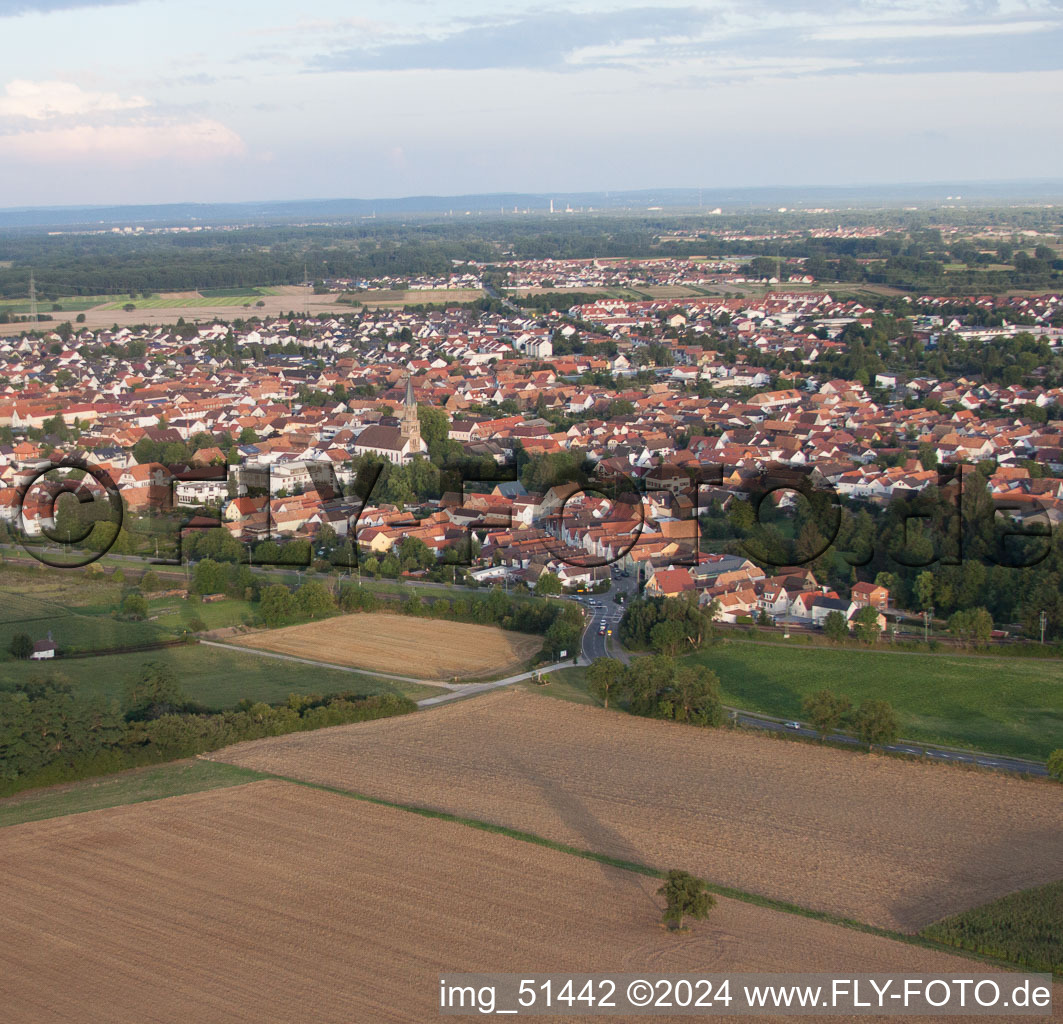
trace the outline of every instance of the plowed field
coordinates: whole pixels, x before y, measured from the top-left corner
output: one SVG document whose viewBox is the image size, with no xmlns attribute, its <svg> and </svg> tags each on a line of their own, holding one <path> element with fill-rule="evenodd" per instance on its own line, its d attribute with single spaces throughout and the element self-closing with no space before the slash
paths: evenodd
<svg viewBox="0 0 1063 1024">
<path fill-rule="evenodd" d="M 659 928 L 658 881 L 501 836 L 282 782 L 265 782 L 11 827 L 0 833 L 2 929 L 0 933 L 0 1000 L 5 1024 L 143 1024 L 190 1024 L 336 1024 L 431 1021 L 438 1018 L 439 974 L 456 971 L 805 971 L 970 973 L 972 961 L 724 899 L 708 921 L 679 937 Z"/>
<path fill-rule="evenodd" d="M 520 829 L 582 848 L 662 868 L 681 867 L 719 883 L 885 927 L 914 931 L 931 922 L 1013 891 L 1063 878 L 1063 791 L 1058 786 L 771 739 L 747 733 L 700 729 L 627 716 L 522 692 L 500 691 L 469 701 L 407 717 L 251 742 L 214 754 L 216 759 L 347 789 L 396 802 L 421 805 Z"/>
</svg>

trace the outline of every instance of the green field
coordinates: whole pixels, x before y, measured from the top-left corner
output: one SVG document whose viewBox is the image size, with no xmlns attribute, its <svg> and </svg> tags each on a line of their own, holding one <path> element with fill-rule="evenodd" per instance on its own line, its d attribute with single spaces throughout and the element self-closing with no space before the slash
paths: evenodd
<svg viewBox="0 0 1063 1024">
<path fill-rule="evenodd" d="M 96 779 L 34 791 L 0 800 L 0 827 L 141 802 L 246 783 L 262 776 L 255 772 L 234 766 L 202 760 L 192 760 L 135 769 Z"/>
<path fill-rule="evenodd" d="M 139 672 L 144 663 L 151 661 L 165 663 L 173 669 L 183 693 L 188 699 L 214 709 L 229 709 L 244 698 L 271 703 L 283 702 L 291 693 L 326 695 L 343 691 L 404 694 L 415 699 L 438 694 L 439 688 L 383 680 L 368 674 L 340 671 L 199 644 L 191 644 L 153 651 L 65 660 L 61 658 L 47 664 L 10 661 L 0 664 L 0 682 L 25 681 L 46 672 L 64 675 L 77 691 L 122 701 L 128 684 Z"/>
<path fill-rule="evenodd" d="M 187 628 L 193 619 L 198 618 L 211 630 L 242 625 L 248 617 L 254 615 L 254 606 L 248 601 L 229 598 L 220 601 L 203 603 L 195 600 L 172 597 L 149 600 L 150 615 L 157 626 L 172 631 L 179 631 Z"/>
<path fill-rule="evenodd" d="M 723 641 L 690 657 L 714 670 L 720 678 L 724 700 L 732 706 L 786 718 L 800 718 L 802 697 L 825 688 L 850 697 L 854 704 L 869 698 L 888 700 L 899 715 L 902 737 L 1042 760 L 1053 750 L 1063 746 L 1063 664 L 1056 660 L 899 653 L 845 649 L 782 647 L 739 641 Z"/>
<path fill-rule="evenodd" d="M 947 918 L 924 929 L 920 934 L 924 937 L 976 953 L 1010 961 L 1031 970 L 1063 974 L 1063 881 L 1009 895 L 984 906 Z"/>
<path fill-rule="evenodd" d="M 120 304 L 125 301 L 133 301 L 118 295 L 101 295 L 97 296 L 81 296 L 61 297 L 55 300 L 38 298 L 38 313 L 77 312 L 84 311 L 105 303 L 116 302 Z M 5 311 L 18 314 L 28 315 L 31 311 L 29 299 L 9 300 L 0 299 L 0 312 Z M 60 310 L 53 310 L 54 305 L 60 306 Z"/>
<path fill-rule="evenodd" d="M 179 622 L 126 621 L 113 616 L 121 594 L 121 588 L 107 578 L 95 579 L 80 573 L 68 575 L 59 570 L 27 571 L 5 569 L 0 575 L 0 662 L 8 658 L 7 649 L 13 636 L 25 632 L 34 642 L 51 636 L 63 652 L 79 652 L 140 645 L 175 638 Z"/>
</svg>

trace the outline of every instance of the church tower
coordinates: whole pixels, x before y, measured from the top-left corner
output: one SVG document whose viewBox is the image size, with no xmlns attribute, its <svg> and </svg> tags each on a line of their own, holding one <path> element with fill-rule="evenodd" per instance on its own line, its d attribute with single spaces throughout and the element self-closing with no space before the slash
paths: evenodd
<svg viewBox="0 0 1063 1024">
<path fill-rule="evenodd" d="M 407 376 L 407 387 L 400 422 L 400 436 L 403 442 L 408 440 L 410 444 L 410 451 L 414 453 L 422 449 L 420 428 L 417 405 L 414 395 L 411 376 Z"/>
</svg>

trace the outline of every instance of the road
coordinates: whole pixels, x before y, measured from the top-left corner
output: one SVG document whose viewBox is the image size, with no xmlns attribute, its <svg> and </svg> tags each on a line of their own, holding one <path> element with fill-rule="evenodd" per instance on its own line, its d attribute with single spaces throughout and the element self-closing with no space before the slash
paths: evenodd
<svg viewBox="0 0 1063 1024">
<path fill-rule="evenodd" d="M 587 664 L 600 657 L 616 657 L 625 664 L 630 664 L 630 656 L 621 646 L 618 639 L 618 627 L 626 606 L 637 594 L 637 576 L 625 577 L 614 575 L 609 592 L 604 594 L 588 595 L 581 599 L 587 618 L 587 625 L 581 640 L 581 657 Z M 600 623 L 604 619 L 607 630 L 612 630 L 612 635 L 600 635 Z M 614 599 L 617 594 L 624 594 L 626 604 L 618 604 Z M 593 607 L 593 602 L 598 602 L 598 607 Z"/>
<path fill-rule="evenodd" d="M 904 740 L 877 749 L 889 752 L 919 757 L 923 756 L 933 760 L 972 765 L 1003 771 L 1047 777 L 1047 769 L 1044 763 L 1012 757 L 990 754 Z M 820 734 L 803 723 L 796 723 L 799 728 L 793 728 L 784 720 L 728 707 L 731 720 L 740 726 L 779 732 L 789 736 L 798 736 L 810 739 L 818 739 Z M 830 742 L 863 748 L 863 742 L 853 736 L 835 733 L 827 737 Z"/>
</svg>

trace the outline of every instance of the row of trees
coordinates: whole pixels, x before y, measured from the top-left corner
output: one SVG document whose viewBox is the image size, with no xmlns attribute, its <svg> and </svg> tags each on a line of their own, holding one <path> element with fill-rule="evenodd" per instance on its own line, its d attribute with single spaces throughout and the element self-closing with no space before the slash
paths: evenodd
<svg viewBox="0 0 1063 1024">
<path fill-rule="evenodd" d="M 625 707 L 632 714 L 687 723 L 707 727 L 717 727 L 723 724 L 724 718 L 718 678 L 714 672 L 702 666 L 686 664 L 665 656 L 652 655 L 626 667 L 620 660 L 606 657 L 597 659 L 588 667 L 587 678 L 589 691 L 608 708 L 611 703 Z"/>
<path fill-rule="evenodd" d="M 875 745 L 884 746 L 895 742 L 899 734 L 899 723 L 890 703 L 881 700 L 867 699 L 855 708 L 848 698 L 825 689 L 804 697 L 802 704 L 803 713 L 816 732 L 824 739 L 840 730 L 852 731 L 870 748 Z"/>
</svg>

